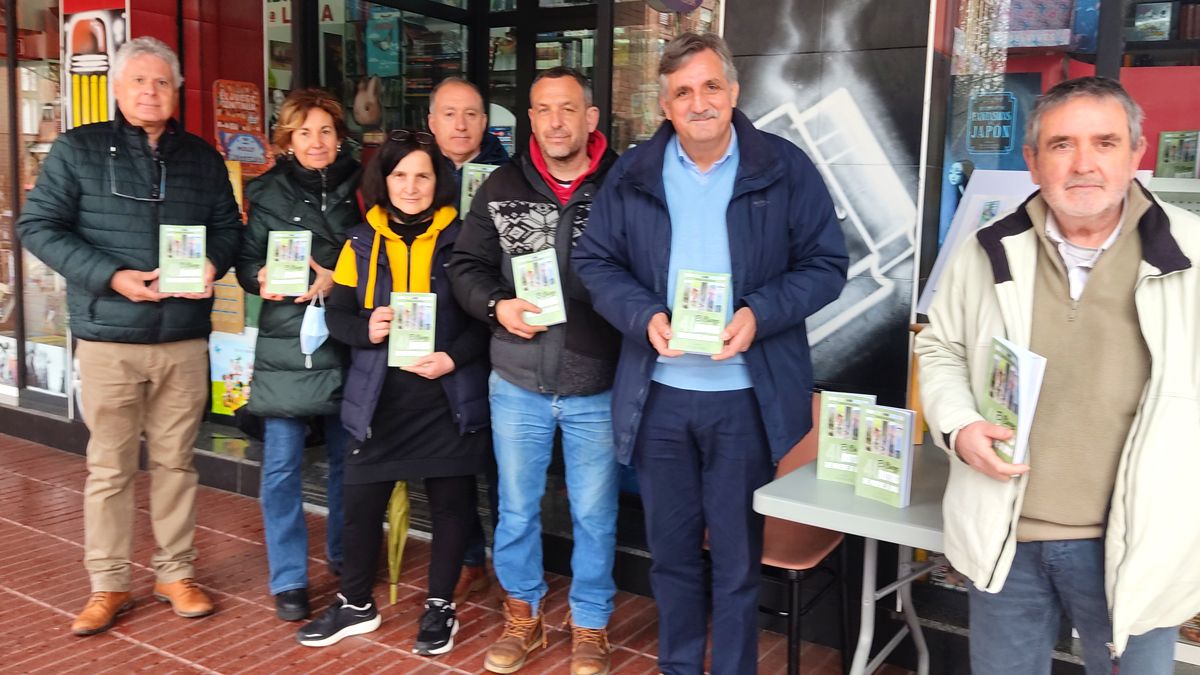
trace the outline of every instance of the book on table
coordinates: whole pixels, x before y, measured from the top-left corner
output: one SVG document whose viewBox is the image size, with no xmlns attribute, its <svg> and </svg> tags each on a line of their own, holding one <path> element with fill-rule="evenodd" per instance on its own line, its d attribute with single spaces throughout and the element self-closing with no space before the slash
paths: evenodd
<svg viewBox="0 0 1200 675">
<path fill-rule="evenodd" d="M 206 227 L 202 225 L 182 225 L 162 224 L 159 230 L 159 271 L 158 292 L 169 294 L 178 293 L 202 293 L 205 289 L 206 245 Z"/>
<path fill-rule="evenodd" d="M 393 292 L 390 297 L 390 306 L 393 312 L 387 347 L 389 367 L 401 367 L 413 364 L 423 357 L 434 352 L 437 296 L 432 293 L 407 293 Z"/>
<path fill-rule="evenodd" d="M 988 386 L 981 413 L 987 421 L 1006 427 L 1014 432 L 1009 440 L 993 440 L 993 447 L 999 457 L 1007 462 L 1020 464 L 1024 462 L 1027 456 L 1029 434 L 1032 426 L 1046 364 L 1044 357 L 998 336 L 992 340 L 991 369 Z"/>
<path fill-rule="evenodd" d="M 312 231 L 271 231 L 268 236 L 266 266 L 266 292 L 287 296 L 298 296 L 306 294 L 309 287 L 309 261 L 312 239 Z"/>
<path fill-rule="evenodd" d="M 863 407 L 875 404 L 875 395 L 824 391 L 820 393 L 820 412 L 818 422 L 818 452 L 817 479 L 854 484 L 857 478 L 857 466 L 860 446 L 859 432 Z"/>
<path fill-rule="evenodd" d="M 728 318 L 731 276 L 727 273 L 710 273 L 685 269 L 678 272 L 672 304 L 671 325 L 671 337 L 668 342 L 668 348 L 696 354 L 718 354 L 724 345 L 721 335 L 726 326 Z"/>
<path fill-rule="evenodd" d="M 908 507 L 910 500 L 914 457 L 912 435 L 915 414 L 912 410 L 875 405 L 867 405 L 862 408 L 859 436 L 860 450 L 858 456 L 855 494 L 899 508 Z"/>
<path fill-rule="evenodd" d="M 535 326 L 548 326 L 566 322 L 565 302 L 560 277 L 556 249 L 551 248 L 533 253 L 512 258 L 512 270 L 516 296 L 531 303 L 541 309 L 540 313 L 524 312 L 523 320 L 528 324 Z"/>
</svg>

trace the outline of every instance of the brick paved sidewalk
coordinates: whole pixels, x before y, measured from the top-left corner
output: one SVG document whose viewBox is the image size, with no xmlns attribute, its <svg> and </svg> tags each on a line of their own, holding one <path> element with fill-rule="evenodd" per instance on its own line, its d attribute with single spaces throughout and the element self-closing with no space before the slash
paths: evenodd
<svg viewBox="0 0 1200 675">
<path fill-rule="evenodd" d="M 483 653 L 499 633 L 503 623 L 496 596 L 460 608 L 460 640 L 451 653 L 431 659 L 410 654 L 421 609 L 429 551 L 428 542 L 409 538 L 397 604 L 382 607 L 383 627 L 373 634 L 347 639 L 332 647 L 316 649 L 299 646 L 293 638 L 298 624 L 279 621 L 266 588 L 267 567 L 259 507 L 254 499 L 201 486 L 198 494 L 197 580 L 214 595 L 218 610 L 212 617 L 188 620 L 176 616 L 150 596 L 154 578 L 148 563 L 154 547 L 148 515 L 148 476 L 142 473 L 136 478 L 137 502 L 133 589 L 137 606 L 105 634 L 84 638 L 72 636 L 68 626 L 87 598 L 89 587 L 82 565 L 82 489 L 86 472 L 83 457 L 0 434 L 0 671 L 7 672 L 247 672 L 323 672 L 482 673 Z M 653 600 L 621 592 L 610 624 L 614 673 L 637 675 L 654 673 L 657 638 Z M 521 673 L 566 672 L 570 649 L 569 631 L 563 630 L 568 579 L 550 574 L 547 616 L 550 627 L 548 649 L 538 651 Z M 326 570 L 322 556 L 324 518 L 309 514 L 311 590 L 314 609 L 327 606 L 336 590 L 336 581 Z M 806 643 L 802 655 L 803 673 L 830 675 L 841 672 L 836 650 Z M 765 631 L 761 633 L 759 673 L 785 673 L 785 645 L 782 636 Z M 375 592 L 376 601 L 387 601 L 383 576 Z"/>
</svg>

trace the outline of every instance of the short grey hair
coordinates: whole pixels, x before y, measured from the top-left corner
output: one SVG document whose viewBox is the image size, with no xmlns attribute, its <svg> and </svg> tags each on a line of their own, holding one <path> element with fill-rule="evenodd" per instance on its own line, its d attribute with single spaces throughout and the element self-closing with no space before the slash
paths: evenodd
<svg viewBox="0 0 1200 675">
<path fill-rule="evenodd" d="M 665 97 L 668 76 L 683 67 L 693 55 L 705 50 L 712 50 L 723 63 L 725 76 L 730 85 L 738 82 L 738 73 L 733 61 L 733 56 L 727 44 L 721 36 L 711 33 L 698 34 L 693 32 L 686 32 L 671 40 L 666 46 L 660 60 L 658 69 L 660 93 L 660 98 Z"/>
<path fill-rule="evenodd" d="M 556 66 L 541 72 L 536 76 L 531 84 L 530 91 L 532 92 L 533 87 L 539 82 L 545 79 L 556 79 L 567 77 L 575 80 L 583 90 L 585 104 L 588 108 L 593 106 L 593 90 L 591 82 L 582 72 L 574 68 L 563 66 Z"/>
<path fill-rule="evenodd" d="M 429 106 L 431 110 L 435 107 L 435 102 L 438 94 L 444 87 L 452 85 L 460 85 L 468 87 L 479 97 L 481 104 L 481 111 L 484 107 L 484 97 L 479 87 L 472 82 L 464 78 L 456 76 L 445 77 L 432 88 L 429 98 L 430 103 Z"/>
<path fill-rule="evenodd" d="M 1089 76 L 1067 80 L 1057 84 L 1037 99 L 1026 122 L 1024 145 L 1037 153 L 1041 119 L 1047 112 L 1076 98 L 1085 96 L 1097 99 L 1111 98 L 1120 102 L 1126 113 L 1131 146 L 1136 147 L 1142 135 L 1144 116 L 1144 111 L 1119 82 L 1108 77 Z"/>
<path fill-rule="evenodd" d="M 179 60 L 175 52 L 163 42 L 153 37 L 147 36 L 141 36 L 124 43 L 118 50 L 113 60 L 112 77 L 114 81 L 119 80 L 128 61 L 136 57 L 147 55 L 157 57 L 167 64 L 171 72 L 176 89 L 183 84 L 183 79 Z"/>
</svg>

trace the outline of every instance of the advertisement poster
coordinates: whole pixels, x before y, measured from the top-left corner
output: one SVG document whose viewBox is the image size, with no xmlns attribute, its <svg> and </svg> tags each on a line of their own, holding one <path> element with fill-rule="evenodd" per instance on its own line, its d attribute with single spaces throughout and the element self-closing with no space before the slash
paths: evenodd
<svg viewBox="0 0 1200 675">
<path fill-rule="evenodd" d="M 230 415 L 248 401 L 253 373 L 254 354 L 257 335 L 257 329 L 246 329 L 242 335 L 215 332 L 210 335 L 209 344 L 212 393 L 212 413 Z"/>
<path fill-rule="evenodd" d="M 977 170 L 1022 170 L 1026 169 L 1022 153 L 1026 117 L 1041 89 L 1041 73 L 1008 73 L 979 75 L 957 75 L 952 78 L 952 96 L 949 104 L 942 184 L 938 244 L 942 245 L 973 173 Z"/>
<path fill-rule="evenodd" d="M 240 162 L 242 175 L 252 177 L 264 173 L 273 163 L 267 140 L 264 134 L 263 99 L 259 87 L 253 83 L 228 80 L 215 80 L 213 86 L 215 136 L 218 140 L 218 149 L 227 160 Z"/>
<path fill-rule="evenodd" d="M 14 337 L 0 336 L 0 395 L 14 397 L 18 396 L 17 383 L 17 343 Z"/>
<path fill-rule="evenodd" d="M 63 338 L 55 337 L 35 338 L 26 343 L 26 385 L 29 389 L 66 397 L 67 365 L 67 352 Z"/>
<path fill-rule="evenodd" d="M 113 59 L 118 49 L 128 39 L 127 0 L 62 0 L 62 23 L 60 27 L 62 58 L 66 71 L 63 78 L 62 91 L 65 124 L 67 129 L 91 123 L 111 120 L 117 110 L 109 82 Z"/>
<path fill-rule="evenodd" d="M 365 32 L 367 75 L 381 77 L 394 77 L 400 75 L 400 21 L 394 18 L 373 18 L 367 22 Z"/>
</svg>

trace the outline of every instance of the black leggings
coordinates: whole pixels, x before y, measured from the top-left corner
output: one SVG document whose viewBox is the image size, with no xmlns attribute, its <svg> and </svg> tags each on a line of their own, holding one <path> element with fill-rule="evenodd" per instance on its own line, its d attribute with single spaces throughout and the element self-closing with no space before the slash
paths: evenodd
<svg viewBox="0 0 1200 675">
<path fill-rule="evenodd" d="M 348 485 L 344 488 L 344 519 L 343 535 L 344 557 L 340 589 L 350 604 L 361 605 L 371 600 L 384 535 L 381 524 L 386 516 L 387 505 L 395 483 L 389 482 Z M 433 533 L 432 552 L 428 575 L 428 597 L 450 600 L 459 577 L 473 514 L 472 494 L 475 488 L 474 475 L 423 479 L 430 506 Z"/>
</svg>

